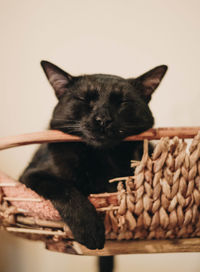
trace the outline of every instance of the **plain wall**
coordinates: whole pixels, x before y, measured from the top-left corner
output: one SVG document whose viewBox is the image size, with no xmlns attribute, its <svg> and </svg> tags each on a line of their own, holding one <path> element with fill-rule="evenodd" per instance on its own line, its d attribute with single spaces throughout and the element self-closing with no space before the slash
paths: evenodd
<svg viewBox="0 0 200 272">
<path fill-rule="evenodd" d="M 157 65 L 164 64 L 169 65 L 169 70 L 161 85 L 154 95 L 150 105 L 156 120 L 156 126 L 192 126 L 199 125 L 200 113 L 199 106 L 200 96 L 199 77 L 200 53 L 200 1 L 196 0 L 148 0 L 106 0 L 97 1 L 93 0 L 45 0 L 0 0 L 0 28 L 1 32 L 0 53 L 0 136 L 6 136 L 42 130 L 46 128 L 53 108 L 56 102 L 53 92 L 42 71 L 39 64 L 40 60 L 45 59 L 53 62 L 67 71 L 75 75 L 83 73 L 108 73 L 126 77 L 137 76 Z M 26 241 L 1 232 L 0 237 L 0 272 L 34 272 L 95 271 L 96 258 L 92 257 L 80 257 L 54 253 L 46 251 L 42 243 Z M 200 270 L 200 253 L 185 253 L 183 254 L 162 254 L 118 256 L 116 272 L 125 271 L 149 272 L 166 271 L 196 272 Z M 16 178 L 28 162 L 35 147 L 27 146 L 0 152 L 0 168 Z"/>
</svg>

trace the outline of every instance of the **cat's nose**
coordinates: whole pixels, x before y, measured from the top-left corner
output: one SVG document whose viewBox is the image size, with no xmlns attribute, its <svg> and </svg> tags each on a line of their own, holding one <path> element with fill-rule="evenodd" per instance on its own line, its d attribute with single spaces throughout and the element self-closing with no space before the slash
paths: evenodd
<svg viewBox="0 0 200 272">
<path fill-rule="evenodd" d="M 110 118 L 106 118 L 106 119 L 99 116 L 98 115 L 95 119 L 98 124 L 103 127 L 107 127 L 112 121 L 112 119 Z"/>
</svg>

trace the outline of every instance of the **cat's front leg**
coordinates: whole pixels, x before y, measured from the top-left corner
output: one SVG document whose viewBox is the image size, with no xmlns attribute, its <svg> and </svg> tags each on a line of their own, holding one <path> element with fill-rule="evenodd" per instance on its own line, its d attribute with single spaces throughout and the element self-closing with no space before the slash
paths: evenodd
<svg viewBox="0 0 200 272">
<path fill-rule="evenodd" d="M 64 221 L 68 224 L 74 236 L 75 240 L 84 245 L 90 249 L 101 249 L 104 247 L 105 239 L 105 230 L 104 226 L 103 221 L 97 213 L 93 205 L 89 201 L 88 199 L 73 188 L 70 193 L 70 196 L 67 196 L 67 202 L 66 199 L 61 199 L 53 200 L 52 202 L 55 207 L 59 212 Z"/>
<path fill-rule="evenodd" d="M 63 219 L 67 224 L 70 228 L 74 236 L 75 240 L 84 245 L 90 249 L 101 249 L 104 247 L 105 239 L 105 230 L 103 221 L 96 211 L 94 207 L 85 196 L 81 194 L 78 190 L 69 183 L 56 177 L 44 172 L 31 170 L 26 173 L 21 177 L 21 181 L 25 184 L 30 188 L 35 191 L 40 195 L 46 198 L 51 200 L 54 206 L 58 211 Z"/>
</svg>

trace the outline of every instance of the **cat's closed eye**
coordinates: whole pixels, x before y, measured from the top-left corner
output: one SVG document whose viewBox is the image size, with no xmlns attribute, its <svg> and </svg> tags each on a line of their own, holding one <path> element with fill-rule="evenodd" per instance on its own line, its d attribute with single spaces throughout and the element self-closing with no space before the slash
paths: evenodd
<svg viewBox="0 0 200 272">
<path fill-rule="evenodd" d="M 84 94 L 85 95 L 77 96 L 79 95 L 74 96 L 75 99 L 89 106 L 93 106 L 93 104 L 97 101 L 98 97 L 98 96 L 97 92 L 93 91 L 91 91 Z"/>
<path fill-rule="evenodd" d="M 132 101 L 128 100 L 122 100 L 121 103 L 122 106 L 124 106 L 128 105 L 132 103 Z"/>
<path fill-rule="evenodd" d="M 85 97 L 74 96 L 74 99 L 81 102 L 86 103 L 87 102 L 85 98 Z"/>
</svg>

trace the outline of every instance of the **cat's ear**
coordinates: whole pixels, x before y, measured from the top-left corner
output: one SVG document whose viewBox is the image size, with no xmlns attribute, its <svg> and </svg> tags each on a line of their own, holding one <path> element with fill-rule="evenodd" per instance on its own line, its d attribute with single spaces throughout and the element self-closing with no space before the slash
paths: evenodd
<svg viewBox="0 0 200 272">
<path fill-rule="evenodd" d="M 64 71 L 55 65 L 47 61 L 41 61 L 41 65 L 50 83 L 55 91 L 55 93 L 58 99 L 60 99 L 60 98 L 67 90 L 68 85 L 73 81 L 73 77 L 69 74 Z"/>
<path fill-rule="evenodd" d="M 139 91 L 140 91 L 143 98 L 147 103 L 150 101 L 151 97 L 152 94 L 159 85 L 166 72 L 168 68 L 166 65 L 163 65 L 156 67 L 142 75 L 137 78 L 133 79 L 128 79 L 129 82 L 135 86 L 136 86 Z"/>
</svg>

